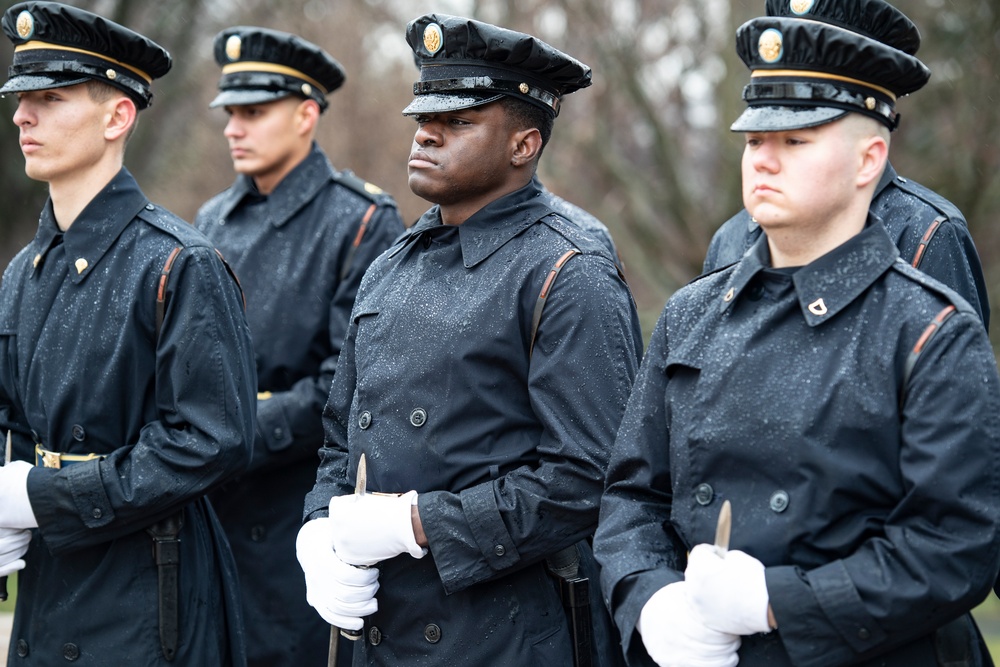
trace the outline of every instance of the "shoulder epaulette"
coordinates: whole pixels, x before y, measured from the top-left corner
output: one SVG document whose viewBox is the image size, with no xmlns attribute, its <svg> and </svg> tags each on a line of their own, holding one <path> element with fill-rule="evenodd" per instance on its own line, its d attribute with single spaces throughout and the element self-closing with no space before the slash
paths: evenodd
<svg viewBox="0 0 1000 667">
<path fill-rule="evenodd" d="M 395 206 L 396 204 L 393 198 L 380 187 L 364 180 L 355 175 L 351 170 L 343 170 L 334 174 L 334 180 L 345 187 L 356 193 L 377 204 Z"/>
<path fill-rule="evenodd" d="M 954 204 L 936 192 L 916 182 L 898 175 L 892 182 L 893 186 L 906 193 L 920 200 L 935 210 L 946 219 L 951 219 L 966 224 L 964 216 Z"/>
<path fill-rule="evenodd" d="M 954 305 L 959 312 L 968 312 L 978 317 L 978 311 L 957 292 L 932 277 L 913 267 L 900 257 L 892 264 L 891 268 L 939 296 L 946 301 Z"/>
</svg>

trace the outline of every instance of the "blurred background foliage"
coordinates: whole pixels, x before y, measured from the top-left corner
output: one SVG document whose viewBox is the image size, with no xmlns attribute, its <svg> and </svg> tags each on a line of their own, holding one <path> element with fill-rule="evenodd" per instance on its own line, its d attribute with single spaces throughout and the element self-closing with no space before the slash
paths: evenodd
<svg viewBox="0 0 1000 667">
<path fill-rule="evenodd" d="M 151 198 L 190 220 L 200 204 L 233 181 L 223 132 L 225 111 L 208 109 L 219 73 L 211 54 L 211 39 L 218 30 L 234 24 L 262 25 L 299 34 L 323 46 L 343 64 L 349 76 L 321 121 L 319 140 L 338 168 L 349 168 L 395 195 L 406 220 L 413 221 L 429 206 L 407 190 L 405 165 L 415 124 L 398 113 L 411 97 L 416 71 L 403 37 L 406 22 L 428 10 L 470 16 L 532 33 L 588 63 L 594 68 L 594 86 L 567 97 L 541 166 L 541 176 L 550 189 L 604 219 L 619 244 L 647 334 L 670 293 L 698 274 L 712 231 L 740 207 L 739 160 L 743 139 L 727 130 L 743 105 L 739 96 L 749 74 L 734 53 L 734 31 L 744 21 L 763 12 L 763 0 L 211 0 L 69 0 L 149 35 L 173 53 L 174 70 L 155 84 L 155 105 L 143 113 L 125 161 Z M 918 54 L 934 73 L 928 87 L 901 101 L 902 127 L 893 135 L 892 162 L 901 174 L 939 191 L 965 212 L 985 266 L 993 302 L 1000 305 L 1000 230 L 992 224 L 1000 214 L 1000 25 L 1000 10 L 994 0 L 899 0 L 896 4 L 920 26 L 924 42 Z M 8 147 L 0 161 L 0 209 L 7 212 L 0 228 L 0 261 L 4 265 L 33 234 L 46 190 L 25 177 L 14 124 L 1 123 L 0 144 Z M 0 58 L 9 63 L 10 45 L 3 39 Z M 13 99 L 0 102 L 9 119 L 14 110 Z"/>
<path fill-rule="evenodd" d="M 414 221 L 429 205 L 408 192 L 405 165 L 415 124 L 399 114 L 411 97 L 416 71 L 403 37 L 405 22 L 427 11 L 470 16 L 534 34 L 594 67 L 594 86 L 568 97 L 540 168 L 548 188 L 604 219 L 619 245 L 647 335 L 669 294 L 698 274 L 713 230 L 740 208 L 739 167 L 742 138 L 727 131 L 743 106 L 739 94 L 749 75 L 734 53 L 734 33 L 742 22 L 763 12 L 764 0 L 222 0 L 68 0 L 145 33 L 173 53 L 174 71 L 155 84 L 155 105 L 142 114 L 125 162 L 152 199 L 190 220 L 201 203 L 230 184 L 233 177 L 224 137 L 225 112 L 208 109 L 219 73 L 210 53 L 214 33 L 229 25 L 261 25 L 297 33 L 329 50 L 344 66 L 349 76 L 320 123 L 319 141 L 338 168 L 349 168 L 395 195 L 406 220 Z M 901 174 L 927 185 L 953 201 L 966 214 L 984 264 L 994 309 L 1000 312 L 1000 228 L 994 225 L 1000 212 L 1000 10 L 995 0 L 897 0 L 896 4 L 916 22 L 924 36 L 919 56 L 934 72 L 928 87 L 901 101 L 902 127 L 893 135 L 892 162 Z M 0 193 L 0 264 L 4 265 L 33 236 L 46 189 L 25 177 L 14 124 L 1 122 Z M 1000 643 L 1000 604 L 992 597 L 978 612 L 990 643 Z M 10 44 L 0 39 L 0 61 L 10 62 Z M 7 119 L 14 113 L 13 99 L 0 102 Z"/>
</svg>

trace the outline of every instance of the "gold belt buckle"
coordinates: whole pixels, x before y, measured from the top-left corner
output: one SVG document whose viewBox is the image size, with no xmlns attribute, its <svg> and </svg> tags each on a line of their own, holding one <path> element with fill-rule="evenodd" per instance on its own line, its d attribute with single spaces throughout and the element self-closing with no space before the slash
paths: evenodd
<svg viewBox="0 0 1000 667">
<path fill-rule="evenodd" d="M 45 468 L 58 469 L 68 465 L 98 459 L 104 459 L 103 455 L 92 453 L 83 455 L 49 451 L 36 444 L 35 448 L 36 458 L 36 464 Z"/>
<path fill-rule="evenodd" d="M 49 451 L 36 444 L 35 448 L 36 460 L 36 464 L 38 464 L 45 468 L 58 469 L 62 467 L 61 453 Z"/>
<path fill-rule="evenodd" d="M 43 462 L 43 467 L 47 468 L 60 469 L 61 467 L 61 455 L 56 452 L 52 452 L 43 450 L 42 458 Z"/>
</svg>

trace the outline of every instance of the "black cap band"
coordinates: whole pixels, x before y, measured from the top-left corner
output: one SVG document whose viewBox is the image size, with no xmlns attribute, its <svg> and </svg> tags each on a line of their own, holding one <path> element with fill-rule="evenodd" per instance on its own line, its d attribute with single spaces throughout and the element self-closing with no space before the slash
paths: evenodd
<svg viewBox="0 0 1000 667">
<path fill-rule="evenodd" d="M 141 108 L 150 105 L 152 94 L 148 84 L 153 80 L 149 75 L 123 63 L 109 59 L 98 54 L 78 49 L 71 49 L 55 45 L 41 44 L 36 42 L 22 45 L 15 48 L 14 62 L 8 69 L 8 76 L 11 80 L 19 76 L 55 76 L 66 75 L 69 79 L 75 76 L 96 80 L 121 89 L 134 98 Z"/>
<path fill-rule="evenodd" d="M 512 81 L 496 80 L 488 76 L 479 76 L 448 79 L 439 79 L 415 82 L 413 86 L 413 95 L 420 95 L 439 93 L 481 91 L 495 93 L 511 94 L 523 99 L 525 96 L 535 103 L 558 115 L 561 100 L 555 95 L 532 86 L 525 82 L 517 83 Z"/>
<path fill-rule="evenodd" d="M 789 105 L 824 106 L 856 112 L 875 118 L 894 130 L 898 125 L 899 115 L 891 103 L 882 94 L 871 89 L 840 82 L 836 84 L 813 81 L 777 81 L 761 79 L 753 81 L 744 88 L 742 97 L 749 105 Z"/>
</svg>

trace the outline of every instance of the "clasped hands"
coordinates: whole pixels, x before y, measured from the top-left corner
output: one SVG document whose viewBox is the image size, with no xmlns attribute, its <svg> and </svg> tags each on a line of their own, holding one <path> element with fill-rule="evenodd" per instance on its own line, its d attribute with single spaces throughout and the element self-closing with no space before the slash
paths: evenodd
<svg viewBox="0 0 1000 667">
<path fill-rule="evenodd" d="M 373 565 L 404 553 L 421 559 L 428 551 L 417 545 L 412 526 L 411 509 L 416 500 L 416 491 L 401 495 L 370 494 L 341 496 L 330 499 L 329 517 L 309 521 L 299 531 L 296 546 L 298 559 L 305 575 L 308 602 L 328 623 L 344 629 L 359 630 L 363 627 L 363 618 L 377 611 L 378 569 Z"/>
<path fill-rule="evenodd" d="M 769 599 L 764 576 L 764 566 L 760 561 L 741 551 L 721 552 L 712 545 L 700 544 L 690 552 L 684 580 L 666 586 L 655 593 L 642 608 L 637 628 L 649 655 L 661 667 L 736 667 L 741 636 L 771 631 L 768 616 Z"/>
</svg>

